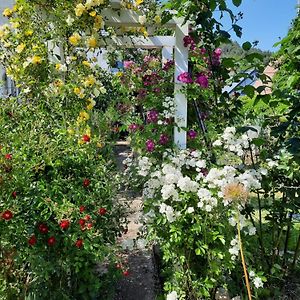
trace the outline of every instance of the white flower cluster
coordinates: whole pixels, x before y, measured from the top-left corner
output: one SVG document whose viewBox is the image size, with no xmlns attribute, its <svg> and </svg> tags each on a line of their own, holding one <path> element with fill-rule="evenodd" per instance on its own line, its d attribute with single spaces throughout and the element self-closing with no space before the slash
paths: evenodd
<svg viewBox="0 0 300 300">
<path fill-rule="evenodd" d="M 229 247 L 229 253 L 231 254 L 231 258 L 234 262 L 239 254 L 240 248 L 238 237 L 237 235 L 233 240 L 232 239 L 230 243 L 231 247 L 230 249 Z"/>
<path fill-rule="evenodd" d="M 213 144 L 214 147 L 223 146 L 224 149 L 229 150 L 229 151 L 234 153 L 241 157 L 245 155 L 245 150 L 249 149 L 250 143 L 253 139 L 258 137 L 260 129 L 257 127 L 252 126 L 254 130 L 249 130 L 243 134 L 238 138 L 236 136 L 236 128 L 234 127 L 227 127 L 222 135 L 220 139 L 216 140 Z"/>
<path fill-rule="evenodd" d="M 213 197 L 211 193 L 208 189 L 204 188 L 200 188 L 197 193 L 198 197 L 199 197 L 199 201 L 197 205 L 199 208 L 203 209 L 208 212 L 211 212 L 213 208 L 217 206 L 218 202 L 217 198 Z"/>
<path fill-rule="evenodd" d="M 162 214 L 165 214 L 167 218 L 167 219 L 171 224 L 174 220 L 175 221 L 176 218 L 174 210 L 171 206 L 167 205 L 164 203 L 163 202 L 160 206 L 159 212 Z"/>
<path fill-rule="evenodd" d="M 152 165 L 150 158 L 143 156 L 138 158 L 138 175 L 145 177 L 145 176 L 149 175 L 150 170 Z M 128 162 L 127 160 L 126 162 Z"/>
<path fill-rule="evenodd" d="M 166 300 L 178 300 L 178 295 L 176 291 L 172 291 L 172 292 L 168 294 Z"/>
<path fill-rule="evenodd" d="M 162 104 L 164 109 L 163 112 L 164 119 L 165 118 L 171 118 L 175 116 L 175 102 L 174 98 L 168 97 L 166 97 Z"/>
<path fill-rule="evenodd" d="M 259 288 L 263 287 L 263 283 L 262 279 L 258 276 L 256 275 L 254 271 L 250 271 L 249 274 L 249 276 L 253 283 L 255 287 L 255 288 Z"/>
</svg>

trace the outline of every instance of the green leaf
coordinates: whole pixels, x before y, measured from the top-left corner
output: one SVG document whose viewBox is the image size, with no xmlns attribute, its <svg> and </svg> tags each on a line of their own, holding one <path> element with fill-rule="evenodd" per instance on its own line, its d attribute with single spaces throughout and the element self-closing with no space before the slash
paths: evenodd
<svg viewBox="0 0 300 300">
<path fill-rule="evenodd" d="M 233 24 L 232 27 L 238 37 L 241 37 L 242 35 L 242 27 L 239 26 L 235 24 Z"/>
<path fill-rule="evenodd" d="M 250 50 L 252 46 L 252 44 L 251 43 L 247 41 L 248 42 L 246 42 L 242 44 L 242 48 L 246 51 Z"/>
<path fill-rule="evenodd" d="M 253 97 L 255 93 L 255 88 L 253 86 L 249 85 L 248 85 L 244 87 L 243 91 L 248 97 L 253 98 Z"/>
<path fill-rule="evenodd" d="M 239 7 L 241 5 L 242 1 L 243 0 L 232 0 L 232 3 L 237 7 Z"/>
</svg>

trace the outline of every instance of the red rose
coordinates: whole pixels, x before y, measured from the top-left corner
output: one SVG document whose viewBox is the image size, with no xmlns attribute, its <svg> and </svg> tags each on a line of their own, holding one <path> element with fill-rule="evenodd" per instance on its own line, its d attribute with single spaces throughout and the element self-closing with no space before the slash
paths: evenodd
<svg viewBox="0 0 300 300">
<path fill-rule="evenodd" d="M 47 225 L 43 223 L 42 223 L 38 226 L 38 230 L 43 234 L 44 234 L 48 233 L 49 229 Z"/>
<path fill-rule="evenodd" d="M 85 178 L 83 181 L 83 187 L 85 187 L 85 188 L 89 186 L 91 182 L 90 181 L 89 179 Z"/>
<path fill-rule="evenodd" d="M 104 208 L 100 208 L 98 212 L 99 212 L 100 215 L 105 215 L 107 212 L 108 211 Z"/>
<path fill-rule="evenodd" d="M 85 142 L 90 142 L 90 136 L 86 134 L 82 136 L 82 140 Z"/>
<path fill-rule="evenodd" d="M 88 223 L 87 226 L 88 229 L 90 229 L 94 226 L 93 225 L 92 223 Z"/>
<path fill-rule="evenodd" d="M 78 239 L 75 243 L 75 245 L 77 248 L 81 248 L 83 245 L 83 239 Z"/>
<path fill-rule="evenodd" d="M 84 226 L 86 221 L 85 220 L 81 218 L 82 219 L 79 219 L 78 223 L 79 223 L 82 228 Z"/>
<path fill-rule="evenodd" d="M 68 220 L 63 220 L 60 222 L 60 226 L 63 230 L 67 230 L 68 229 L 70 225 L 70 221 Z"/>
<path fill-rule="evenodd" d="M 10 154 L 6 154 L 5 157 L 5 159 L 10 160 L 12 159 L 12 154 L 8 153 Z"/>
<path fill-rule="evenodd" d="M 32 235 L 28 241 L 29 245 L 33 246 L 34 245 L 37 243 L 37 239 L 35 235 Z"/>
<path fill-rule="evenodd" d="M 86 221 L 88 221 L 92 218 L 91 217 L 90 215 L 86 215 L 85 218 Z"/>
<path fill-rule="evenodd" d="M 15 191 L 12 192 L 12 197 L 15 198 L 17 197 L 17 192 Z"/>
<path fill-rule="evenodd" d="M 84 207 L 86 206 L 81 205 L 79 208 L 80 212 L 84 212 L 86 208 Z"/>
<path fill-rule="evenodd" d="M 130 271 L 127 270 L 123 271 L 123 276 L 127 277 L 128 275 L 129 277 L 129 272 Z"/>
<path fill-rule="evenodd" d="M 56 242 L 56 240 L 54 236 L 51 236 L 50 239 L 49 237 L 47 242 L 49 246 L 53 246 Z"/>
<path fill-rule="evenodd" d="M 11 211 L 9 210 L 7 210 L 2 213 L 2 218 L 7 221 L 11 219 L 12 219 L 13 215 Z"/>
</svg>

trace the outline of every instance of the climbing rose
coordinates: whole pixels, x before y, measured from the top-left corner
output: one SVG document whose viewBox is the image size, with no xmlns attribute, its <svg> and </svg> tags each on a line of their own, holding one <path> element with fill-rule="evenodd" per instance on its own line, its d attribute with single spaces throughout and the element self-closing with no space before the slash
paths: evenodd
<svg viewBox="0 0 300 300">
<path fill-rule="evenodd" d="M 146 141 L 146 150 L 149 152 L 153 152 L 155 149 L 155 144 L 153 140 L 149 139 Z"/>
<path fill-rule="evenodd" d="M 7 221 L 11 219 L 12 219 L 13 215 L 11 211 L 9 210 L 7 210 L 2 213 L 2 218 Z"/>
<path fill-rule="evenodd" d="M 83 239 L 78 239 L 75 243 L 75 245 L 77 248 L 81 248 L 83 245 Z"/>
<path fill-rule="evenodd" d="M 125 69 L 127 69 L 133 66 L 134 64 L 134 62 L 132 61 L 124 61 L 124 63 L 123 64 Z"/>
<path fill-rule="evenodd" d="M 28 243 L 31 247 L 32 246 L 36 244 L 37 243 L 37 239 L 35 235 L 33 235 L 29 238 Z"/>
<path fill-rule="evenodd" d="M 90 229 L 94 226 L 93 225 L 92 223 L 88 223 L 87 226 L 88 229 Z"/>
<path fill-rule="evenodd" d="M 91 182 L 90 181 L 89 179 L 85 178 L 83 181 L 83 187 L 85 187 L 85 188 L 89 186 Z"/>
<path fill-rule="evenodd" d="M 49 246 L 53 246 L 56 242 L 56 240 L 54 236 L 51 236 L 48 240 L 47 242 Z"/>
<path fill-rule="evenodd" d="M 5 155 L 5 159 L 10 160 L 12 159 L 12 154 L 9 153 Z"/>
<path fill-rule="evenodd" d="M 192 129 L 193 130 L 189 130 L 187 134 L 188 136 L 188 138 L 193 139 L 195 139 L 197 136 L 197 132 L 196 131 Z"/>
<path fill-rule="evenodd" d="M 63 220 L 60 222 L 60 226 L 63 230 L 67 230 L 68 229 L 70 225 L 70 221 L 68 220 Z"/>
<path fill-rule="evenodd" d="M 189 73 L 188 72 L 184 72 L 180 74 L 177 78 L 180 82 L 187 83 L 185 84 L 193 83 L 193 81 Z"/>
<path fill-rule="evenodd" d="M 81 211 L 79 212 L 84 212 L 86 208 L 84 207 L 86 206 L 81 205 L 79 209 Z"/>
<path fill-rule="evenodd" d="M 79 219 L 78 223 L 79 223 L 82 228 L 84 226 L 86 221 L 85 220 L 81 218 L 82 219 Z"/>
<path fill-rule="evenodd" d="M 208 82 L 209 84 L 207 76 L 203 74 L 198 74 L 196 79 L 195 82 L 195 83 L 199 84 L 202 88 L 207 88 L 208 86 Z"/>
<path fill-rule="evenodd" d="M 47 225 L 43 223 L 42 223 L 38 226 L 38 230 L 43 234 L 44 234 L 48 233 L 49 229 Z"/>
<path fill-rule="evenodd" d="M 216 48 L 214 51 L 214 53 L 215 55 L 220 57 L 222 53 L 222 49 L 220 48 Z"/>
<path fill-rule="evenodd" d="M 129 272 L 130 271 L 126 270 L 124 272 L 123 270 L 123 274 L 125 277 L 129 276 Z"/>
<path fill-rule="evenodd" d="M 15 198 L 17 197 L 17 192 L 15 191 L 12 192 L 12 197 Z"/>
<path fill-rule="evenodd" d="M 162 134 L 160 135 L 159 144 L 164 145 L 168 143 L 169 142 L 169 138 L 166 134 Z"/>
<path fill-rule="evenodd" d="M 156 110 L 151 110 L 147 112 L 147 122 L 150 123 L 156 123 L 158 122 L 158 118 L 159 114 Z"/>
<path fill-rule="evenodd" d="M 129 131 L 134 132 L 138 130 L 139 129 L 139 125 L 138 125 L 134 123 L 132 125 L 131 123 L 128 127 Z"/>
<path fill-rule="evenodd" d="M 100 208 L 98 212 L 99 212 L 100 215 L 105 215 L 107 212 L 108 211 L 104 208 Z"/>
<path fill-rule="evenodd" d="M 86 134 L 84 136 L 83 134 L 82 140 L 85 142 L 90 142 L 90 136 Z"/>
</svg>

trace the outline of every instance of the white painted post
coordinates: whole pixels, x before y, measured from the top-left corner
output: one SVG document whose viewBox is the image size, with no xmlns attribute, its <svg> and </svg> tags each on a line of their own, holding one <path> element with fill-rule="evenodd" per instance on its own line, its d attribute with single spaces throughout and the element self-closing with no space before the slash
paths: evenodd
<svg viewBox="0 0 300 300">
<path fill-rule="evenodd" d="M 175 48 L 168 46 L 164 46 L 162 49 L 162 64 L 164 65 L 168 60 L 172 60 L 173 58 L 173 49 Z"/>
<path fill-rule="evenodd" d="M 182 89 L 184 84 L 177 79 L 180 74 L 184 72 L 188 72 L 188 48 L 184 47 L 183 40 L 184 36 L 188 35 L 188 24 L 180 25 L 183 22 L 180 20 L 176 26 L 175 35 L 176 40 L 175 45 L 175 88 L 174 93 L 176 109 L 175 121 L 177 125 L 174 129 L 174 141 L 180 149 L 186 149 L 186 131 L 182 129 L 187 127 L 187 100 L 186 96 L 182 93 Z"/>
</svg>

